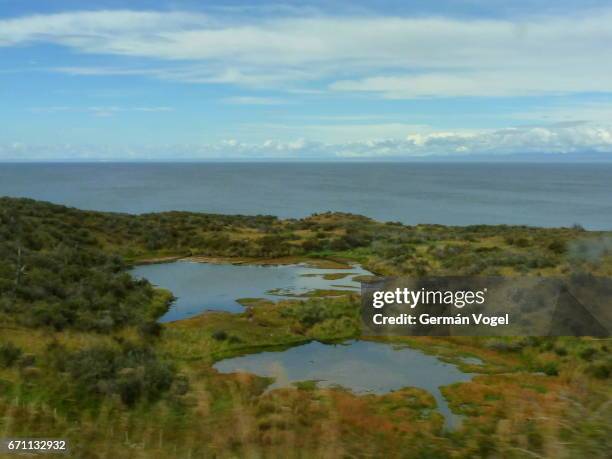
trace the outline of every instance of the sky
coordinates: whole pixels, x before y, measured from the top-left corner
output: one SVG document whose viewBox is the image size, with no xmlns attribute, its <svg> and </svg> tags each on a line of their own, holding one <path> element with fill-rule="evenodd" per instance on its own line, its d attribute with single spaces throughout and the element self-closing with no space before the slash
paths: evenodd
<svg viewBox="0 0 612 459">
<path fill-rule="evenodd" d="M 612 153 L 612 2 L 608 0 L 444 0 L 433 2 L 379 1 L 238 1 L 0 0 L 0 161 L 69 160 L 324 159 L 397 159 L 443 156 L 550 154 L 550 158 Z"/>
</svg>

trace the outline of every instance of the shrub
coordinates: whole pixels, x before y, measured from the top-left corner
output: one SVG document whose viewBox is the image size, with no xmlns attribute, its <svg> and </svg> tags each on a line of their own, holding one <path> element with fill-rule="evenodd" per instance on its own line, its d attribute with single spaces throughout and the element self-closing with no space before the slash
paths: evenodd
<svg viewBox="0 0 612 459">
<path fill-rule="evenodd" d="M 327 299 L 324 300 L 316 298 L 301 302 L 285 310 L 282 314 L 296 319 L 302 327 L 308 329 L 318 324 L 330 319 L 344 319 L 346 318 L 353 319 L 357 318 L 359 311 L 359 304 L 351 297 L 347 298 Z"/>
<path fill-rule="evenodd" d="M 156 321 L 146 321 L 138 326 L 138 331 L 140 335 L 144 338 L 151 338 L 158 337 L 161 335 L 163 328 L 161 324 Z"/>
<path fill-rule="evenodd" d="M 582 359 L 588 361 L 592 360 L 592 359 L 597 352 L 596 348 L 591 347 L 587 347 L 580 352 L 579 355 Z"/>
<path fill-rule="evenodd" d="M 559 240 L 555 240 L 548 245 L 548 249 L 553 252 L 557 254 L 563 254 L 566 250 L 566 245 L 563 241 Z"/>
<path fill-rule="evenodd" d="M 557 376 L 559 373 L 558 366 L 556 362 L 547 362 L 541 366 L 541 371 L 548 376 Z"/>
<path fill-rule="evenodd" d="M 587 367 L 586 372 L 596 378 L 601 379 L 605 379 L 609 378 L 612 373 L 612 362 L 597 362 L 592 364 Z"/>
<path fill-rule="evenodd" d="M 22 354 L 22 349 L 10 342 L 0 344 L 0 367 L 10 367 L 18 361 Z"/>
<path fill-rule="evenodd" d="M 97 346 L 75 352 L 66 352 L 63 348 L 56 346 L 50 350 L 53 354 L 51 359 L 55 364 L 57 371 L 67 371 L 74 384 L 82 391 L 99 395 L 108 395 L 117 394 L 126 405 L 132 406 L 143 397 L 152 402 L 158 398 L 171 387 L 174 376 L 174 367 L 159 359 L 151 349 L 145 347 L 132 345 L 128 343 L 119 348 L 108 346 Z"/>
<path fill-rule="evenodd" d="M 327 315 L 325 306 L 322 302 L 316 301 L 318 302 L 309 302 L 305 304 L 301 307 L 297 308 L 296 313 L 296 317 L 301 324 L 306 327 L 309 328 L 325 319 Z"/>
<path fill-rule="evenodd" d="M 562 347 L 557 347 L 554 349 L 556 354 L 560 356 L 566 356 L 568 353 L 566 348 Z"/>
<path fill-rule="evenodd" d="M 223 341 L 227 339 L 228 337 L 227 333 L 226 332 L 222 330 L 219 330 L 212 333 L 213 340 L 214 339 L 218 341 Z"/>
</svg>

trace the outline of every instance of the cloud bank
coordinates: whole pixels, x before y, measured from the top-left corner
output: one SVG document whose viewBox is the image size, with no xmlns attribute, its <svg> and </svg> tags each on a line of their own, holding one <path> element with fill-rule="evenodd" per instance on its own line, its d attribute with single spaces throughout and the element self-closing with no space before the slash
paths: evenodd
<svg viewBox="0 0 612 459">
<path fill-rule="evenodd" d="M 344 158 L 393 159 L 412 158 L 432 155 L 457 156 L 487 154 L 494 154 L 502 157 L 506 154 L 527 154 L 541 153 L 561 155 L 571 153 L 591 152 L 598 153 L 612 153 L 612 127 L 597 127 L 575 124 L 557 126 L 514 128 L 474 132 L 439 132 L 409 134 L 405 138 L 364 140 L 356 142 L 328 143 L 303 139 L 287 142 L 271 140 L 261 143 L 246 143 L 231 139 L 212 144 L 136 146 L 31 145 L 17 142 L 0 146 L 0 160 L 40 160 L 59 159 L 82 160 L 139 160 L 156 159 L 179 160 L 218 159 L 337 159 Z"/>
</svg>

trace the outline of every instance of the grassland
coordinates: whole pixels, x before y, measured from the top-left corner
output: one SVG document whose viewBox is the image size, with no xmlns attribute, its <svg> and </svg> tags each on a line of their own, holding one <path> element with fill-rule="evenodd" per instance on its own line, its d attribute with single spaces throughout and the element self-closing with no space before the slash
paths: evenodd
<svg viewBox="0 0 612 459">
<path fill-rule="evenodd" d="M 82 211 L 29 200 L 0 198 L 0 437 L 18 436 L 63 437 L 71 439 L 74 457 L 109 458 L 225 457 L 606 457 L 612 449 L 611 342 L 587 338 L 385 338 L 394 344 L 412 346 L 478 374 L 472 382 L 444 387 L 443 392 L 454 412 L 464 415 L 462 427 L 446 432 L 431 394 L 411 387 L 382 396 L 357 396 L 343 389 L 320 389 L 308 380 L 292 389 L 265 390 L 270 380 L 247 374 L 219 374 L 211 366 L 219 359 L 316 340 L 331 341 L 360 337 L 358 298 L 350 292 L 336 297 L 316 296 L 301 302 L 245 299 L 243 314 L 213 313 L 162 326 L 155 322 L 171 302 L 171 295 L 125 273 L 131 263 L 187 257 L 216 262 L 281 263 L 309 260 L 314 264 L 337 267 L 356 261 L 378 274 L 505 274 L 564 275 L 581 270 L 609 277 L 612 273 L 609 233 L 585 231 L 579 227 L 550 229 L 508 226 L 449 227 L 376 222 L 361 216 L 331 213 L 298 220 L 280 220 L 273 217 L 226 216 L 175 212 L 137 216 Z M 465 357 L 479 358 L 484 364 L 478 366 Z"/>
</svg>

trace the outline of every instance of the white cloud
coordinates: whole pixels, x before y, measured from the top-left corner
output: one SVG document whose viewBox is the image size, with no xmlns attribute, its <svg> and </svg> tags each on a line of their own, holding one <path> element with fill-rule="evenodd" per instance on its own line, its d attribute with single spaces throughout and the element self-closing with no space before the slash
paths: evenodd
<svg viewBox="0 0 612 459">
<path fill-rule="evenodd" d="M 309 81 L 332 81 L 328 88 L 340 91 L 363 91 L 394 98 L 465 96 L 502 96 L 601 91 L 612 92 L 612 26 L 612 9 L 567 17 L 541 16 L 514 21 L 408 17 L 324 16 L 263 18 L 259 16 L 243 17 L 232 22 L 224 18 L 185 12 L 152 12 L 118 11 L 74 12 L 0 20 L 0 47 L 41 43 L 54 43 L 84 53 L 118 55 L 148 58 L 155 67 L 132 68 L 65 66 L 58 71 L 84 75 L 102 75 L 106 74 L 139 75 L 196 83 L 224 83 L 252 86 L 296 86 Z"/>
<path fill-rule="evenodd" d="M 505 66 L 492 70 L 474 70 L 456 73 L 428 73 L 413 75 L 386 77 L 382 76 L 353 80 L 336 81 L 328 87 L 333 90 L 343 91 L 381 93 L 385 98 L 394 99 L 434 97 L 462 97 L 466 96 L 487 97 L 548 95 L 562 95 L 576 91 L 601 92 L 612 92 L 612 79 L 599 75 L 585 73 L 583 69 L 569 67 L 560 74 L 555 74 L 555 69 L 541 65 L 530 69 L 510 66 Z"/>
<path fill-rule="evenodd" d="M 135 146 L 89 146 L 65 144 L 61 145 L 31 145 L 21 142 L 16 142 L 0 145 L 0 160 L 91 159 L 199 159 L 310 158 L 330 159 L 339 158 L 403 158 L 436 155 L 502 154 L 539 153 L 559 154 L 589 152 L 612 153 L 612 127 L 580 125 L 579 124 L 543 127 L 513 128 L 475 132 L 442 131 L 409 133 L 402 138 L 376 139 L 330 143 L 310 140 L 302 138 L 287 142 L 269 140 L 259 143 L 248 143 L 235 139 L 229 139 L 214 144 Z"/>
<path fill-rule="evenodd" d="M 209 21 L 203 15 L 175 12 L 144 12 L 124 10 L 103 10 L 90 12 L 72 12 L 43 15 L 42 14 L 4 20 L 0 21 L 0 45 L 8 46 L 34 42 L 51 42 L 89 52 L 120 53 L 131 47 L 133 52 L 142 45 L 145 39 L 157 36 L 157 32 L 170 29 L 209 26 Z"/>
</svg>

